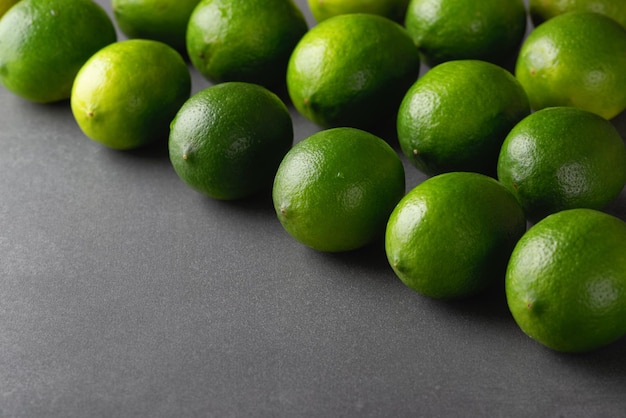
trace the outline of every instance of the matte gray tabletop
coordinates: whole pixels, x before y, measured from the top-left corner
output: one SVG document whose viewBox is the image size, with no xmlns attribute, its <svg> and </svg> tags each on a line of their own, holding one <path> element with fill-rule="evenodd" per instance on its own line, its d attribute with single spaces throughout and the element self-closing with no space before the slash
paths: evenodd
<svg viewBox="0 0 626 418">
<path fill-rule="evenodd" d="M 564 355 L 552 351 L 527 338 L 510 317 L 503 295 L 496 292 L 459 302 L 434 301 L 406 288 L 389 268 L 381 242 L 351 253 L 327 254 L 311 251 L 288 236 L 276 219 L 269 195 L 239 202 L 218 202 L 187 188 L 172 170 L 166 152 L 153 150 L 116 152 L 89 140 L 78 129 L 67 102 L 45 105 L 29 103 L 0 88 L 0 417 L 347 417 L 356 416 L 385 417 L 626 417 L 626 339 L 587 355 Z M 320 129 L 293 112 L 296 142 Z M 626 192 L 606 210 L 626 220 Z M 407 163 L 407 190 L 425 178 Z M 210 85 L 192 69 L 194 92 Z M 622 115 L 614 122 L 626 133 L 626 118 Z M 313 24 L 304 0 L 298 3 Z M 110 12 L 109 1 L 97 0 Z"/>
</svg>

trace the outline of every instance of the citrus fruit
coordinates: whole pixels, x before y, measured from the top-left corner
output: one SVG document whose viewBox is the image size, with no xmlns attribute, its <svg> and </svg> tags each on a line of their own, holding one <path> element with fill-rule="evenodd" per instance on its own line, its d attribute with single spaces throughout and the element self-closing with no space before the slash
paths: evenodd
<svg viewBox="0 0 626 418">
<path fill-rule="evenodd" d="M 626 26 L 626 2 L 619 0 L 529 0 L 529 10 L 532 21 L 537 26 L 547 20 L 564 13 L 576 11 L 586 11 L 604 14 L 619 22 L 622 26 Z"/>
<path fill-rule="evenodd" d="M 478 60 L 457 60 L 439 64 L 428 71 L 410 87 L 400 105 L 397 120 L 398 141 L 403 152 L 411 163 L 425 173 L 431 175 L 451 171 L 472 171 L 495 176 L 498 156 L 505 137 L 516 124 L 531 112 L 525 92 L 512 74 L 495 64 Z"/>
<path fill-rule="evenodd" d="M 503 282 L 508 259 L 517 241 L 526 230 L 526 222 L 523 212 L 513 195 L 493 178 L 482 174 L 469 172 L 450 172 L 431 177 L 419 184 L 406 194 L 393 211 L 386 226 L 385 250 L 392 269 L 405 285 L 421 294 L 438 299 L 452 299 L 466 297 L 477 293 L 498 282 Z"/>
<path fill-rule="evenodd" d="M 535 110 L 553 106 L 572 106 L 594 112 L 610 120 L 626 108 L 626 29 L 609 17 L 594 12 L 570 12 L 555 17 L 540 25 L 531 32 L 522 45 L 515 69 L 516 76 L 528 94 L 531 106 Z"/>
<path fill-rule="evenodd" d="M 298 241 L 316 250 L 327 252 L 339 252 L 360 248 L 383 236 L 386 222 L 390 213 L 405 192 L 405 175 L 402 163 L 396 152 L 381 138 L 365 131 L 348 127 L 338 127 L 317 132 L 299 142 L 286 154 L 277 171 L 273 187 L 273 201 L 277 216 L 284 229 Z"/>
<path fill-rule="evenodd" d="M 17 95 L 34 102 L 47 103 L 69 98 L 73 82 L 77 72 L 89 57 L 101 48 L 116 41 L 117 37 L 112 21 L 103 9 L 91 0 L 21 0 L 5 13 L 0 21 L 0 80 L 7 89 Z"/>
<path fill-rule="evenodd" d="M 554 350 L 565 352 L 586 352 L 603 347 L 626 334 L 626 223 L 618 218 L 597 210 L 580 208 L 562 211 L 549 216 L 531 227 L 518 243 L 512 253 L 506 274 L 505 287 L 507 302 L 515 321 L 525 333 L 538 342 Z"/>
<path fill-rule="evenodd" d="M 193 189 L 216 199 L 229 200 L 247 197 L 266 189 L 270 192 L 276 171 L 282 159 L 293 143 L 293 129 L 291 117 L 285 104 L 271 91 L 257 84 L 242 82 L 225 82 L 204 89 L 196 93 L 181 107 L 172 123 L 169 141 L 169 156 L 173 167 L 180 178 Z"/>
<path fill-rule="evenodd" d="M 186 56 L 186 36 L 187 24 L 192 12 L 200 0 L 111 0 L 112 9 L 115 20 L 123 33 L 130 38 L 143 38 L 161 41 L 169 45 L 182 54 Z"/>
<path fill-rule="evenodd" d="M 526 31 L 527 15 L 523 0 L 411 0 L 406 13 L 405 26 L 419 48 L 423 61 L 429 66 L 456 59 L 479 59 L 497 63 L 503 65 L 516 55 Z"/>
<path fill-rule="evenodd" d="M 191 77 L 186 64 L 179 53 L 165 43 L 153 40 L 133 39 L 114 43 L 98 51 L 86 62 L 77 75 L 71 94 L 71 109 L 78 125 L 87 137 L 108 147 L 116 149 L 132 149 L 162 140 L 166 140 L 169 133 L 169 125 L 178 110 L 189 96 L 191 88 Z"/>
<path fill-rule="evenodd" d="M 410 0 L 308 0 L 309 9 L 317 22 L 320 22 L 334 16 L 343 14 L 356 13 L 368 13 L 380 15 L 401 23 L 403 23 L 408 4 Z"/>
<path fill-rule="evenodd" d="M 553 107 L 535 112 L 516 125 L 504 141 L 498 161 L 498 178 L 518 199 L 529 219 L 535 221 L 549 214 L 562 210 L 581 207 L 596 209 L 601 209 L 617 197 L 626 182 L 626 148 L 620 135 L 612 123 L 591 112 L 569 107 Z"/>
<path fill-rule="evenodd" d="M 213 82 L 240 81 L 258 83 L 277 92 L 284 90 L 286 67 L 291 53 L 296 44 L 308 29 L 306 21 L 300 9 L 292 0 L 202 0 L 193 11 L 188 24 L 186 39 L 187 49 L 192 64 L 204 77 Z"/>
<path fill-rule="evenodd" d="M 0 17 L 1 17 L 5 14 L 7 10 L 13 6 L 13 5 L 19 1 L 20 0 L 0 0 Z"/>
<path fill-rule="evenodd" d="M 309 120 L 324 128 L 346 126 L 369 130 L 374 126 L 386 124 L 389 119 L 394 118 L 403 95 L 412 83 L 418 78 L 420 66 L 419 56 L 414 44 L 405 29 L 397 23 L 378 15 L 359 13 L 339 15 L 325 20 L 314 27 L 304 36 L 293 51 L 287 71 L 287 85 L 289 95 L 296 109 Z"/>
</svg>

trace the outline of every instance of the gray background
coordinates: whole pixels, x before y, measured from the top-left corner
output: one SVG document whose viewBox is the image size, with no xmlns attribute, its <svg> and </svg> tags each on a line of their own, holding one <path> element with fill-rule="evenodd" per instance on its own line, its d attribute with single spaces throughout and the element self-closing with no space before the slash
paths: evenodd
<svg viewBox="0 0 626 418">
<path fill-rule="evenodd" d="M 48 105 L 32 104 L 0 89 L 0 417 L 237 417 L 424 416 L 443 417 L 486 416 L 593 417 L 626 416 L 626 339 L 586 356 L 554 353 L 526 337 L 511 318 L 502 295 L 496 292 L 461 302 L 432 301 L 406 288 L 389 269 L 381 242 L 349 254 L 318 254 L 291 239 L 277 222 L 269 196 L 238 202 L 216 202 L 186 187 L 171 168 L 166 152 L 154 150 L 117 153 L 88 140 L 76 126 L 67 102 Z M 292 110 L 297 141 L 318 130 Z M 626 221 L 625 192 L 607 210 Z M 407 190 L 424 179 L 416 170 L 407 165 Z M 194 92 L 209 85 L 193 69 Z M 313 24 L 304 0 L 298 3 Z M 623 114 L 615 121 L 625 133 Z M 97 1 L 110 12 L 108 0 Z"/>
</svg>

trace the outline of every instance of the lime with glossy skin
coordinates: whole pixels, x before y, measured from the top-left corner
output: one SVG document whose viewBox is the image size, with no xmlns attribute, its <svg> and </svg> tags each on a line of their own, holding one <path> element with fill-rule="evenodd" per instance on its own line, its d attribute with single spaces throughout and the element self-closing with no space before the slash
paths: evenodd
<svg viewBox="0 0 626 418">
<path fill-rule="evenodd" d="M 186 56 L 186 37 L 187 25 L 192 12 L 200 0 L 111 0 L 111 4 L 114 18 L 123 33 L 130 38 L 140 38 L 157 40 L 166 43 L 182 54 Z"/>
<path fill-rule="evenodd" d="M 383 236 L 388 216 L 405 192 L 405 175 L 402 163 L 394 149 L 378 136 L 355 128 L 343 127 L 323 130 L 308 137 L 296 144 L 285 156 L 278 169 L 273 186 L 273 201 L 277 216 L 283 227 L 293 238 L 318 251 L 329 252 L 348 251 L 362 247 Z"/>
<path fill-rule="evenodd" d="M 116 41 L 117 37 L 112 21 L 104 10 L 97 4 L 90 0 L 21 0 L 7 11 L 0 20 L 0 81 L 11 92 L 32 102 L 47 103 L 69 99 L 75 76 L 84 63 L 98 50 Z"/>
<path fill-rule="evenodd" d="M 550 215 L 530 228 L 517 244 L 511 256 L 506 273 L 505 286 L 507 303 L 515 321 L 526 334 L 538 342 L 556 351 L 569 352 L 586 352 L 606 346 L 626 334 L 626 223 L 618 218 L 593 209 L 570 209 Z"/>
<path fill-rule="evenodd" d="M 470 171 L 483 173 L 495 177 L 498 157 L 502 143 L 509 132 L 516 124 L 530 113 L 528 99 L 523 89 L 511 73 L 494 64 L 478 60 L 458 60 L 443 63 L 431 69 L 413 84 L 406 93 L 398 111 L 397 124 L 398 140 L 404 154 L 414 166 L 429 175 L 452 171 Z"/>
<path fill-rule="evenodd" d="M 296 109 L 309 120 L 324 128 L 347 126 L 370 131 L 377 127 L 388 125 L 390 120 L 394 119 L 399 105 L 405 92 L 418 77 L 420 66 L 418 52 L 406 30 L 400 25 L 384 17 L 371 14 L 358 13 L 340 15 L 327 19 L 311 29 L 300 41 L 291 55 L 287 72 L 287 86 L 289 95 Z M 375 132 L 379 134 L 385 129 L 380 129 Z"/>
<path fill-rule="evenodd" d="M 534 110 L 557 106 L 572 106 L 593 112 L 607 119 L 612 118 L 626 109 L 626 29 L 614 20 L 604 15 L 591 12 L 569 12 L 552 18 L 533 30 L 522 45 L 515 68 L 515 75 L 527 92 L 531 105 Z"/>
<path fill-rule="evenodd" d="M 110 148 L 124 150 L 136 148 L 163 140 L 166 141 L 169 134 L 169 125 L 181 106 L 189 97 L 191 89 L 191 77 L 186 63 L 178 52 L 166 44 L 159 41 L 139 39 L 133 39 L 114 43 L 100 50 L 91 57 L 78 72 L 72 91 L 70 104 L 75 120 L 87 137 Z"/>
<path fill-rule="evenodd" d="M 282 159 L 293 143 L 293 129 L 291 117 L 286 106 L 277 95 L 259 85 L 242 82 L 225 82 L 207 88 L 196 93 L 181 107 L 172 123 L 169 141 L 169 156 L 173 167 L 180 178 L 188 185 L 201 193 L 220 200 L 230 200 L 244 198 L 263 191 L 271 191 L 275 173 Z"/>
<path fill-rule="evenodd" d="M 405 26 L 419 48 L 423 61 L 431 67 L 446 61 L 461 59 L 478 59 L 505 65 L 516 55 L 525 34 L 527 21 L 527 13 L 523 0 L 412 0 L 409 4 L 405 20 Z"/>
<path fill-rule="evenodd" d="M 311 12 L 316 21 L 320 22 L 336 15 L 354 13 L 368 13 L 380 15 L 403 24 L 407 8 L 410 0 L 308 0 L 308 4 Z"/>
<path fill-rule="evenodd" d="M 202 0 L 193 11 L 187 27 L 186 40 L 187 50 L 192 64 L 204 77 L 213 82 L 236 81 L 253 82 L 264 86 L 276 92 L 282 93 L 284 89 L 287 64 L 293 49 L 302 36 L 307 32 L 308 26 L 302 12 L 292 0 Z"/>
<path fill-rule="evenodd" d="M 626 27 L 626 2 L 619 0 L 529 0 L 529 10 L 531 18 L 535 26 L 536 26 L 554 17 L 568 12 L 581 11 L 586 11 L 600 13 L 612 18 L 622 25 Z"/>
<path fill-rule="evenodd" d="M 503 283 L 508 259 L 517 241 L 526 230 L 526 221 L 521 207 L 512 194 L 492 177 L 470 172 L 450 172 L 429 178 L 412 189 L 398 204 L 391 215 L 386 228 L 385 247 L 388 260 L 393 270 L 403 283 L 412 289 L 431 298 L 442 299 L 455 299 L 471 296 L 499 282 Z"/>
<path fill-rule="evenodd" d="M 498 178 L 518 199 L 530 220 L 536 221 L 552 213 L 567 209 L 580 208 L 602 209 L 618 196 L 626 183 L 626 149 L 623 139 L 612 123 L 593 113 L 572 107 L 553 107 L 535 112 L 517 124 L 508 135 L 503 144 L 498 161 Z"/>
</svg>

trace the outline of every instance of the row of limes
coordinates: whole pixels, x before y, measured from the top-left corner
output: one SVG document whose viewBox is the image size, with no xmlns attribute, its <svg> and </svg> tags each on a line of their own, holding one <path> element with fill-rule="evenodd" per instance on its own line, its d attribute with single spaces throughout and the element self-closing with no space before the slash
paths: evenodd
<svg viewBox="0 0 626 418">
<path fill-rule="evenodd" d="M 505 279 L 507 300 L 515 320 L 528 335 L 559 351 L 586 351 L 608 344 L 626 333 L 626 222 L 599 211 L 618 196 L 626 183 L 626 147 L 609 119 L 626 109 L 626 4 L 610 0 L 530 1 L 531 17 L 537 26 L 524 41 L 527 14 L 522 0 L 308 0 L 318 24 L 310 30 L 293 0 L 142 0 L 111 0 L 114 15 L 122 31 L 132 39 L 118 42 L 112 21 L 93 0 L 22 0 L 0 20 L 0 80 L 10 90 L 27 99 L 44 103 L 69 98 L 76 122 L 88 137 L 114 149 L 130 149 L 169 139 L 169 156 L 176 173 L 192 188 L 218 199 L 239 199 L 271 188 L 277 216 L 288 234 L 319 251 L 349 251 L 384 237 L 386 254 L 393 271 L 408 287 L 433 298 L 457 298 L 472 295 Z M 405 194 L 405 171 L 399 155 L 383 137 L 393 131 L 407 160 L 431 177 Z M 287 96 L 297 111 L 324 129 L 294 145 L 292 120 L 285 102 Z M 214 85 L 190 97 L 191 80 L 186 59 Z M 431 68 L 419 78 L 420 62 Z"/>
</svg>

